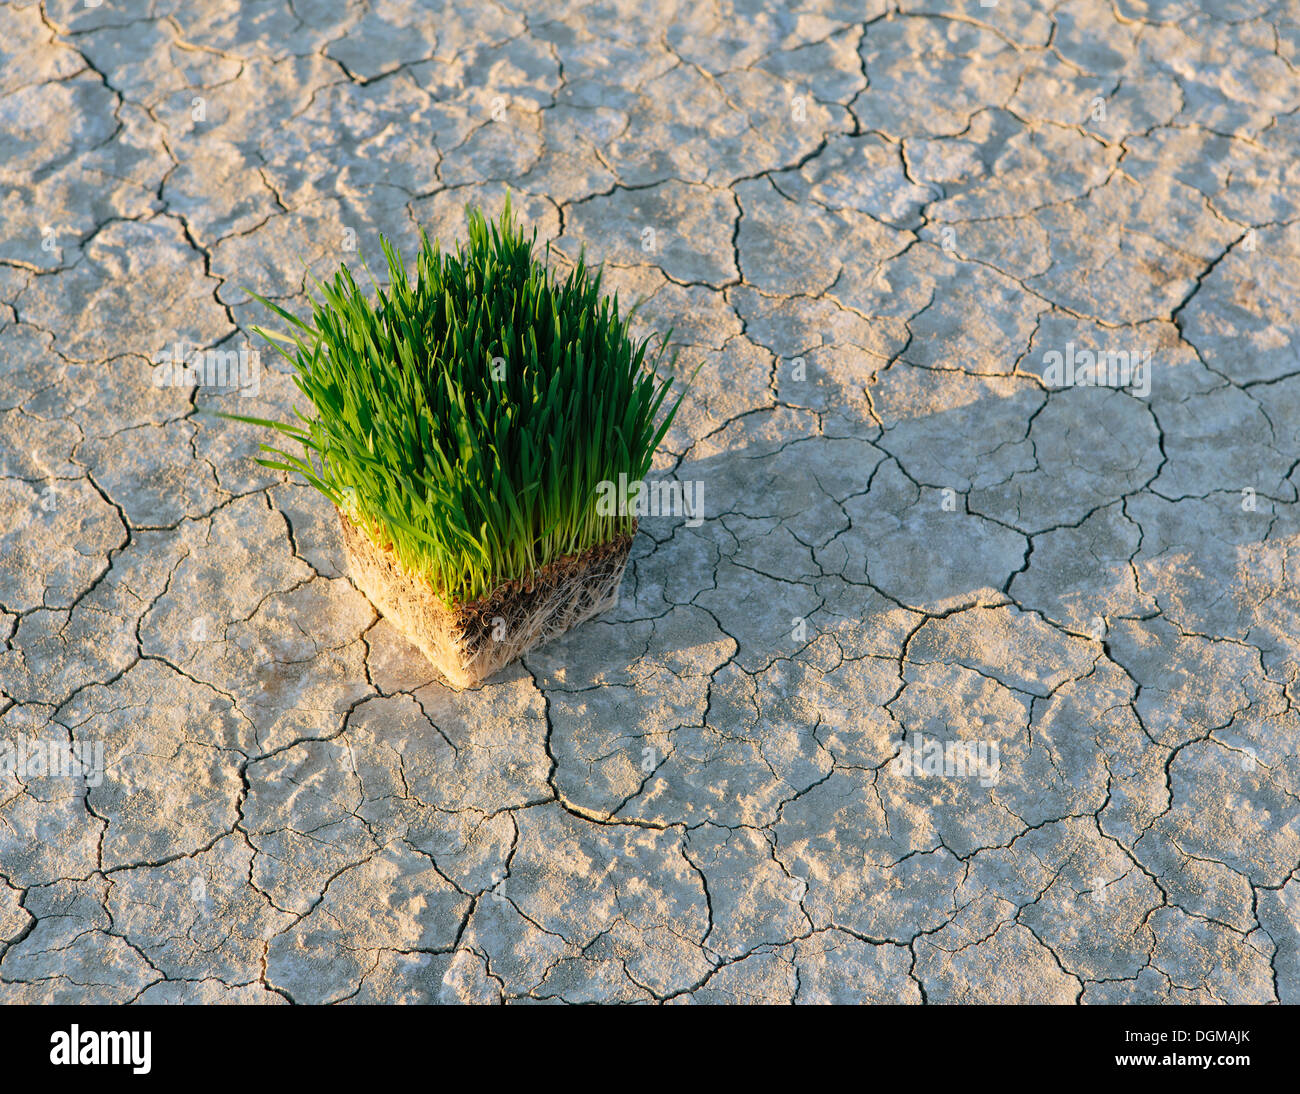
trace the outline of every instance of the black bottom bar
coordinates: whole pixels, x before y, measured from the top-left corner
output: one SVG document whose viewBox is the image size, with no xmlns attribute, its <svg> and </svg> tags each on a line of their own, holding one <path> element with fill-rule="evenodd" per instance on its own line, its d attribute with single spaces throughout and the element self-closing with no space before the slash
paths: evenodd
<svg viewBox="0 0 1300 1094">
<path fill-rule="evenodd" d="M 256 1076 L 258 1083 L 340 1081 L 355 1073 L 372 1085 L 430 1066 L 430 1079 L 448 1063 L 488 1065 L 496 1081 L 515 1062 L 525 1082 L 555 1068 L 560 1050 L 587 1076 L 623 1074 L 627 1055 L 668 1066 L 683 1033 L 699 1035 L 706 1027 L 656 1028 L 644 1013 L 632 1022 L 610 1016 L 607 1029 L 589 1013 L 543 1028 L 492 1025 L 486 1014 L 473 1041 L 447 1037 L 445 1011 L 436 1015 L 411 1008 L 284 1008 L 143 1008 L 9 1007 L 0 1009 L 7 1079 L 20 1080 L 93 1082 L 107 1072 L 128 1083 L 194 1078 L 195 1074 Z M 711 1053 L 720 1071 L 735 1066 L 737 1044 L 751 1045 L 778 1066 L 784 1057 L 797 1072 L 811 1066 L 806 1050 L 817 1044 L 817 1056 L 835 1053 L 835 1041 L 845 1037 L 840 1057 L 860 1055 L 865 1077 L 877 1053 L 932 1082 L 969 1077 L 972 1068 L 994 1069 L 999 1077 L 1040 1081 L 1102 1079 L 1128 1073 L 1165 1079 L 1195 1071 L 1224 1079 L 1241 1072 L 1259 1080 L 1290 1066 L 1295 1056 L 1295 1012 L 1283 1007 L 1147 1008 L 877 1007 L 827 1026 L 815 1015 L 803 1030 L 797 1016 L 747 1014 L 743 1020 L 754 1027 L 741 1042 L 724 1035 Z M 701 1042 L 695 1038 L 691 1069 L 698 1080 Z M 484 1045 L 508 1044 L 508 1052 L 483 1054 Z M 780 1023 L 769 1035 L 760 1029 L 766 1022 Z"/>
</svg>

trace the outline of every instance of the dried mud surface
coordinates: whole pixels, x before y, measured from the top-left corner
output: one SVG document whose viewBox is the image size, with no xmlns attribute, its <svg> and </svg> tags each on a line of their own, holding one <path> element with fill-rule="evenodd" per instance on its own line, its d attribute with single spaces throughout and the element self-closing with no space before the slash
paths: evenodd
<svg viewBox="0 0 1300 1094">
<path fill-rule="evenodd" d="M 700 3 L 421 4 L 394 0 L 19 0 L 0 6 L 0 739 L 11 756 L 102 744 L 103 770 L 77 779 L 14 760 L 0 778 L 0 1001 L 71 1002 L 1295 1002 L 1300 1000 L 1300 717 L 1297 713 L 1300 204 L 1300 6 L 1293 0 Z M 271 352 L 241 391 L 159 381 L 159 356 L 179 343 L 230 353 L 261 346 L 250 289 L 302 309 L 304 280 L 394 241 L 460 234 L 467 200 L 499 208 L 507 189 L 561 263 L 586 250 L 649 327 L 673 328 L 682 376 L 704 362 L 655 470 L 704 485 L 704 523 L 647 516 L 634 545 L 618 612 L 583 625 L 479 689 L 454 694 L 349 583 L 329 503 L 252 462 L 259 436 L 206 411 L 285 415 L 297 392 Z M 1047 362 L 1070 349 L 1150 353 L 1149 391 L 1051 383 Z M 997 744 L 998 778 L 901 774 L 892 757 L 921 740 Z"/>
</svg>

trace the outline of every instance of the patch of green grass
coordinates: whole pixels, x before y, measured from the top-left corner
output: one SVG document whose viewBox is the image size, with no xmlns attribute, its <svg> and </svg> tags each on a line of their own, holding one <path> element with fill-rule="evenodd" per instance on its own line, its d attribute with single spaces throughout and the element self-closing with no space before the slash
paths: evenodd
<svg viewBox="0 0 1300 1094">
<path fill-rule="evenodd" d="M 642 479 L 680 403 L 680 395 L 656 424 L 672 382 L 657 375 L 667 339 L 633 341 L 628 331 L 634 309 L 621 316 L 617 299 L 601 296 L 601 272 L 580 261 L 563 280 L 533 253 L 537 232 L 525 237 L 507 204 L 500 219 L 490 224 L 480 211 L 470 211 L 468 243 L 446 253 L 422 231 L 414 277 L 408 276 L 401 255 L 381 236 L 390 282 L 370 301 L 345 265 L 311 297 L 310 323 L 261 297 L 256 297 L 289 324 L 288 334 L 255 329 L 295 366 L 295 382 L 312 407 L 290 422 L 226 415 L 275 430 L 304 448 L 301 456 L 264 443 L 264 466 L 298 473 L 434 589 L 448 603 L 474 600 L 504 581 L 524 579 L 541 566 L 632 532 L 634 516 L 597 516 L 595 494 L 601 480 Z"/>
</svg>

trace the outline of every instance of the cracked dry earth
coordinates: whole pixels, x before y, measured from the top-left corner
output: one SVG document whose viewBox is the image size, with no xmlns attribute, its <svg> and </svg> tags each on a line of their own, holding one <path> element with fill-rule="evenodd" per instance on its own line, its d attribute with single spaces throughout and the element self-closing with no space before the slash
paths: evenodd
<svg viewBox="0 0 1300 1094">
<path fill-rule="evenodd" d="M 1300 717 L 1297 713 L 1300 384 L 1294 301 L 1300 284 L 1300 2 L 1255 0 L 879 3 L 456 4 L 362 0 L 11 0 L 0 8 L 0 676 L 4 746 L 102 743 L 103 770 L 75 778 L 12 765 L 0 784 L 0 1001 L 1295 1002 L 1300 998 Z M 656 466 L 704 485 L 705 522 L 645 518 L 618 607 L 467 693 L 452 693 L 348 582 L 333 514 L 313 492 L 253 463 L 259 436 L 208 411 L 283 416 L 297 392 L 270 352 L 252 389 L 156 385 L 152 362 L 173 345 L 257 349 L 255 290 L 302 310 L 304 277 L 377 252 L 380 231 L 410 249 L 420 226 L 454 239 L 468 200 L 499 208 L 507 185 L 560 264 L 586 249 L 651 329 L 673 327 L 681 376 L 703 364 Z M 1046 362 L 1069 347 L 1150 353 L 1149 390 L 1051 383 Z M 906 775 L 890 762 L 906 741 L 996 743 L 999 778 Z"/>
</svg>

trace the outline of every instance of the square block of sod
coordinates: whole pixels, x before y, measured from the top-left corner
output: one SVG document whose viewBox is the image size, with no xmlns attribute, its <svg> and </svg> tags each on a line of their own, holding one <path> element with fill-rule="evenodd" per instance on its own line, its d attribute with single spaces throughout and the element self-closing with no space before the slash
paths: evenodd
<svg viewBox="0 0 1300 1094">
<path fill-rule="evenodd" d="M 641 482 L 681 400 L 664 407 L 672 380 L 658 376 L 667 340 L 630 337 L 631 311 L 621 314 L 618 299 L 601 294 L 601 272 L 580 261 L 562 278 L 518 226 L 508 202 L 499 220 L 470 210 L 468 241 L 447 252 L 423 233 L 413 277 L 397 251 L 382 238 L 389 282 L 367 297 L 344 265 L 330 282 L 317 284 L 308 321 L 258 296 L 259 300 L 289 324 L 287 333 L 262 333 L 293 366 L 295 383 L 311 406 L 290 422 L 226 415 L 273 429 L 302 447 L 301 454 L 264 444 L 263 465 L 299 474 L 338 509 L 351 577 L 379 611 L 419 648 L 455 688 L 475 685 L 521 655 L 616 603 L 637 520 L 624 506 L 596 505 L 613 483 Z"/>
<path fill-rule="evenodd" d="M 350 575 L 374 606 L 426 655 L 453 688 L 460 689 L 480 683 L 529 650 L 616 605 L 633 538 L 630 534 L 548 563 L 522 580 L 503 583 L 475 601 L 447 604 L 431 593 L 421 579 L 403 568 L 391 550 L 378 547 L 369 536 L 340 514 Z"/>
</svg>

